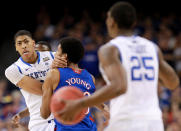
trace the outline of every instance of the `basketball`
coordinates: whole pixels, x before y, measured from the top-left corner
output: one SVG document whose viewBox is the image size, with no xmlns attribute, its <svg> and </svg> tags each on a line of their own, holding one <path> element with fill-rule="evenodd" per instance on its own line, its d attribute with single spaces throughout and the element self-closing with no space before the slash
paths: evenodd
<svg viewBox="0 0 181 131">
<path fill-rule="evenodd" d="M 65 104 L 61 102 L 61 99 L 66 100 L 72 100 L 79 99 L 83 97 L 84 97 L 83 92 L 76 87 L 72 86 L 65 86 L 61 88 L 56 91 L 52 97 L 50 105 L 51 112 L 55 115 L 54 116 L 58 122 L 59 122 L 66 125 L 74 125 L 78 123 L 84 119 L 82 118 L 84 118 L 87 111 L 87 108 L 82 110 L 79 114 L 77 114 L 74 120 L 70 121 L 64 121 L 62 120 L 60 115 L 59 115 L 56 113 L 60 111 L 64 108 Z"/>
</svg>

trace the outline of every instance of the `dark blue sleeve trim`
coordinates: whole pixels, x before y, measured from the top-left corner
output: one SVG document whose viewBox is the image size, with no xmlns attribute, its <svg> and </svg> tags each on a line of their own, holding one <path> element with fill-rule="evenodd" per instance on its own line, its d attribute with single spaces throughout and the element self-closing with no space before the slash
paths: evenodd
<svg viewBox="0 0 181 131">
<path fill-rule="evenodd" d="M 16 65 L 20 73 L 22 74 L 21 68 L 17 65 Z"/>
<path fill-rule="evenodd" d="M 54 58 L 54 56 L 52 52 L 50 50 L 50 54 L 52 58 L 53 60 Z"/>
</svg>

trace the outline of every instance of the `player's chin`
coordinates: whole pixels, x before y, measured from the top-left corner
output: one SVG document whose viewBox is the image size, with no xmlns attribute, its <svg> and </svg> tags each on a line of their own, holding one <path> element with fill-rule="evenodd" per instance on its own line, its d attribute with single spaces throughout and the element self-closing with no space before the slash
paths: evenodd
<svg viewBox="0 0 181 131">
<path fill-rule="evenodd" d="M 28 59 L 32 56 L 30 54 L 26 53 L 24 53 L 24 55 L 23 53 L 21 57 L 24 59 Z"/>
</svg>

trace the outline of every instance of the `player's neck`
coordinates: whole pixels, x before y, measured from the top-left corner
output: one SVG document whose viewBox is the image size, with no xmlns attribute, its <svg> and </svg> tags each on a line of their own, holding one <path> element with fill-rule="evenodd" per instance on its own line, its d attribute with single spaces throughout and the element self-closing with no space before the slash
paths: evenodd
<svg viewBox="0 0 181 131">
<path fill-rule="evenodd" d="M 67 66 L 70 68 L 75 69 L 80 69 L 78 66 L 78 64 L 75 64 L 71 63 Z"/>
<path fill-rule="evenodd" d="M 132 36 L 133 35 L 133 31 L 132 30 L 122 29 L 123 30 L 119 30 L 115 31 L 115 37 L 120 36 Z"/>
<path fill-rule="evenodd" d="M 38 57 L 37 53 L 35 51 L 29 59 L 23 59 L 24 61 L 28 63 L 33 64 L 37 61 Z"/>
</svg>

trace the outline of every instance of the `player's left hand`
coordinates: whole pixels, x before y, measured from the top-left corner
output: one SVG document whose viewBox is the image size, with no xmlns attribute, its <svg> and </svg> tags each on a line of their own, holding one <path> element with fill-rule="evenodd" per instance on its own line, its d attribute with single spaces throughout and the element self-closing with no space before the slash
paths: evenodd
<svg viewBox="0 0 181 131">
<path fill-rule="evenodd" d="M 62 111 L 58 112 L 57 111 L 57 115 L 61 116 L 62 120 L 65 121 L 70 121 L 74 120 L 75 116 L 80 112 L 81 112 L 82 109 L 78 100 L 61 100 L 61 103 L 62 101 L 65 105 L 64 109 Z"/>
<path fill-rule="evenodd" d="M 20 124 L 19 122 L 21 118 L 19 114 L 17 114 L 13 116 L 12 119 L 12 123 L 15 128 L 18 128 Z"/>
<path fill-rule="evenodd" d="M 62 56 L 62 58 L 59 54 L 59 52 L 56 52 L 54 58 L 54 59 L 51 66 L 53 68 L 62 68 L 67 67 L 67 56 Z"/>
</svg>

